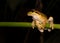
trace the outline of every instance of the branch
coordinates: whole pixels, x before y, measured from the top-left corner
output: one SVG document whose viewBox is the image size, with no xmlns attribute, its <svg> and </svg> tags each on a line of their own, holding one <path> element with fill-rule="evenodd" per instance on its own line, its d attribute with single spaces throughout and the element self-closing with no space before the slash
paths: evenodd
<svg viewBox="0 0 60 43">
<path fill-rule="evenodd" d="M 31 22 L 0 22 L 0 27 L 32 27 L 31 24 Z M 59 29 L 60 29 L 60 24 L 54 24 L 54 28 Z M 46 27 L 49 28 L 49 24 L 47 24 Z"/>
</svg>

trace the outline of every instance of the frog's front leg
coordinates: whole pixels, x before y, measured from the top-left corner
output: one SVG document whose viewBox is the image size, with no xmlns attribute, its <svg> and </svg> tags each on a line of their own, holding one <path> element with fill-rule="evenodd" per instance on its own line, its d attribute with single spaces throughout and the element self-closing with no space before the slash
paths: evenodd
<svg viewBox="0 0 60 43">
<path fill-rule="evenodd" d="M 35 25 L 35 21 L 32 21 L 32 27 L 34 30 Z"/>
</svg>

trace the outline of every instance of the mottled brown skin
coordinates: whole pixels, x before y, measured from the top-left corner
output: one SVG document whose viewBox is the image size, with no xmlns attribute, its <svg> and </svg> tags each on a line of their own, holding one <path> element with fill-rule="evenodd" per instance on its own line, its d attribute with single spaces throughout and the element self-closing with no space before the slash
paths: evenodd
<svg viewBox="0 0 60 43">
<path fill-rule="evenodd" d="M 33 19 L 33 21 L 32 21 L 32 27 L 34 29 L 35 26 L 38 28 L 39 31 L 41 32 L 40 30 L 43 30 L 44 33 L 44 29 L 45 29 L 46 23 L 48 23 L 48 20 L 45 14 L 43 14 L 42 12 L 39 12 L 39 11 L 33 11 L 33 12 L 32 11 L 28 12 L 28 14 L 27 14 L 28 16 L 32 16 Z M 38 19 L 34 20 L 33 16 L 35 16 L 38 17 Z M 38 20 L 40 20 L 39 22 Z M 41 20 L 42 22 L 40 22 Z M 43 20 L 43 21 L 42 21 Z"/>
</svg>

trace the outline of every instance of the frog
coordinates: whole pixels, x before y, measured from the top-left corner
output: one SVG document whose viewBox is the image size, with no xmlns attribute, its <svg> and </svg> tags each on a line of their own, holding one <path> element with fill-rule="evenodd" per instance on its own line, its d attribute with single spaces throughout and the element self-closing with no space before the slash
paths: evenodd
<svg viewBox="0 0 60 43">
<path fill-rule="evenodd" d="M 45 28 L 47 23 L 50 23 L 50 27 L 54 28 L 53 27 L 51 24 L 51 22 L 52 20 L 52 25 L 53 23 L 52 19 L 51 21 L 50 19 L 49 21 L 50 17 L 49 18 L 48 20 L 46 14 L 43 13 L 37 10 L 32 10 L 34 11 L 30 11 L 26 14 L 29 16 L 31 16 L 33 21 L 32 22 L 32 28 L 33 30 L 36 26 L 40 32 L 44 32 Z"/>
</svg>

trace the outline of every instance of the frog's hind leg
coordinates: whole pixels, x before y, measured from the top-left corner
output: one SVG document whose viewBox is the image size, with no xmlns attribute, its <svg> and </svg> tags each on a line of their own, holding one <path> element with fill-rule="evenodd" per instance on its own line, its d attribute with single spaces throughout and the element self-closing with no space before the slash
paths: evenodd
<svg viewBox="0 0 60 43">
<path fill-rule="evenodd" d="M 38 23 L 36 25 L 38 29 L 40 32 L 44 32 L 44 27 Z"/>
</svg>

